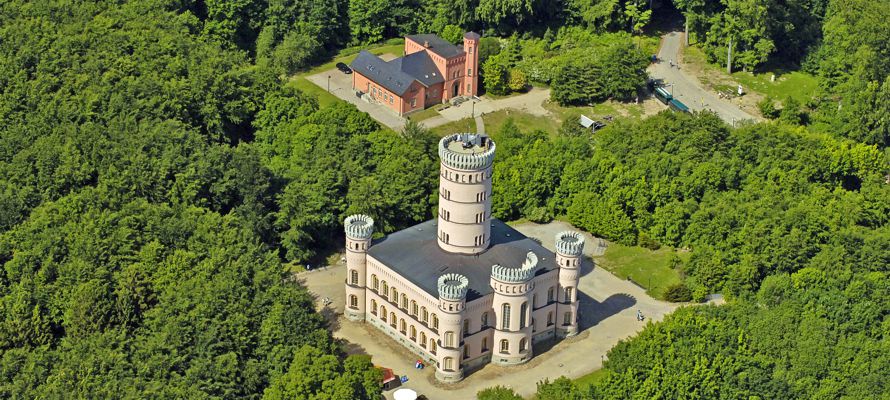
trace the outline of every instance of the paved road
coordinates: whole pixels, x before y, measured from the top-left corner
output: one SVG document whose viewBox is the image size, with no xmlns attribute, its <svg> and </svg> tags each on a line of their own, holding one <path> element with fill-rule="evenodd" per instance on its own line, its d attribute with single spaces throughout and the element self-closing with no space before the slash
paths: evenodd
<svg viewBox="0 0 890 400">
<path fill-rule="evenodd" d="M 667 90 L 672 90 L 672 94 L 692 110 L 697 111 L 708 109 L 714 111 L 726 122 L 732 124 L 744 120 L 758 120 L 758 118 L 747 113 L 735 105 L 721 99 L 717 95 L 702 88 L 698 80 L 685 72 L 682 67 L 671 67 L 669 63 L 673 59 L 674 65 L 678 63 L 680 46 L 682 46 L 683 32 L 674 31 L 666 34 L 662 37 L 661 47 L 658 54 L 659 62 L 651 65 L 648 70 L 650 76 L 656 79 L 661 79 L 666 85 L 674 85 Z"/>
<path fill-rule="evenodd" d="M 374 364 L 393 368 L 396 374 L 409 376 L 408 386 L 434 400 L 461 399 L 473 399 L 479 390 L 496 385 L 509 386 L 525 398 L 535 394 L 537 382 L 546 379 L 553 380 L 561 375 L 576 378 L 601 368 L 601 357 L 619 341 L 635 335 L 646 326 L 635 319 L 637 310 L 641 310 L 649 321 L 660 321 L 680 305 L 654 300 L 643 289 L 627 281 L 618 278 L 602 268 L 596 268 L 587 261 L 583 265 L 578 289 L 580 305 L 579 315 L 582 332 L 574 338 L 557 343 L 554 347 L 538 353 L 528 364 L 515 367 L 499 367 L 490 365 L 467 376 L 465 380 L 455 385 L 444 387 L 433 380 L 433 367 L 421 371 L 413 368 L 413 363 L 418 357 L 366 324 L 352 323 L 342 317 L 345 296 L 343 286 L 345 266 L 341 264 L 322 270 L 300 274 L 299 278 L 317 298 L 330 297 L 334 302 L 322 311 L 330 317 L 340 314 L 333 326 L 334 336 L 349 341 L 348 351 L 372 354 Z M 564 222 L 554 222 L 542 225 L 527 223 L 514 227 L 530 237 L 539 238 L 545 247 L 554 250 L 554 234 L 572 228 Z M 604 250 L 598 240 L 586 233 L 585 255 L 596 257 Z M 391 400 L 392 392 L 386 392 L 386 397 Z"/>
</svg>

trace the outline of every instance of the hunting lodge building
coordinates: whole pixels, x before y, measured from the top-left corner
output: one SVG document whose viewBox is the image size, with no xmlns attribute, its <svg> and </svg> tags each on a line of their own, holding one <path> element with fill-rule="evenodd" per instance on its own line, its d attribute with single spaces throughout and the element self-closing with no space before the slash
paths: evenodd
<svg viewBox="0 0 890 400">
<path fill-rule="evenodd" d="M 383 104 L 399 115 L 421 110 L 433 105 L 442 103 L 459 96 L 476 96 L 478 92 L 478 48 L 480 36 L 473 32 L 467 32 L 464 36 L 462 46 L 456 46 L 433 34 L 408 35 L 405 39 L 404 56 L 387 62 L 370 52 L 362 51 L 350 65 L 353 71 L 353 89 L 373 102 Z"/>
<path fill-rule="evenodd" d="M 351 320 L 368 322 L 436 367 L 436 379 L 445 382 L 455 382 L 464 378 L 464 371 L 478 368 L 486 364 L 513 365 L 525 363 L 533 357 L 534 344 L 550 338 L 571 336 L 578 332 L 578 304 L 577 289 L 584 239 L 579 233 L 567 231 L 557 234 L 555 254 L 501 221 L 491 218 L 492 168 L 496 145 L 487 135 L 453 134 L 439 141 L 440 171 L 438 218 L 372 241 L 374 220 L 364 215 L 353 215 L 345 219 L 347 262 L 345 315 Z"/>
</svg>

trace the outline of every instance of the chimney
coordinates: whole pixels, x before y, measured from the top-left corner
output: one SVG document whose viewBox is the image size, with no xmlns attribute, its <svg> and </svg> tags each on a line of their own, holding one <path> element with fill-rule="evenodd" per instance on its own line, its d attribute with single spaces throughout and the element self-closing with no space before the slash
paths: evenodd
<svg viewBox="0 0 890 400">
<path fill-rule="evenodd" d="M 424 41 L 423 46 L 424 48 L 428 48 L 430 47 L 429 42 L 430 41 Z"/>
</svg>

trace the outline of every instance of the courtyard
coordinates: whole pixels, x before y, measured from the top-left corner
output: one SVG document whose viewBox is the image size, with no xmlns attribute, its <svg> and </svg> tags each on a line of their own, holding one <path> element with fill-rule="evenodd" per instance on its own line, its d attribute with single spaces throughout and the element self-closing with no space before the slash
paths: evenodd
<svg viewBox="0 0 890 400">
<path fill-rule="evenodd" d="M 580 309 L 579 314 L 581 332 L 575 337 L 553 343 L 544 342 L 536 345 L 534 358 L 526 364 L 514 367 L 502 367 L 491 365 L 468 373 L 464 380 L 456 384 L 446 386 L 437 382 L 433 376 L 435 368 L 415 369 L 413 364 L 419 357 L 367 324 L 350 322 L 343 317 L 345 264 L 341 263 L 322 269 L 299 274 L 298 278 L 318 299 L 318 306 L 322 313 L 330 318 L 334 336 L 349 342 L 347 349 L 350 353 L 371 354 L 375 365 L 392 368 L 397 375 L 409 377 L 405 385 L 432 399 L 473 399 L 479 390 L 498 385 L 510 387 L 525 398 L 535 393 L 537 382 L 562 376 L 577 378 L 600 368 L 606 352 L 621 340 L 634 335 L 648 323 L 637 321 L 636 314 L 639 309 L 647 320 L 660 321 L 680 305 L 657 300 L 647 295 L 644 289 L 626 280 L 621 279 L 602 269 L 593 267 L 596 258 L 604 253 L 604 242 L 585 233 L 585 259 L 579 284 Z M 556 221 L 546 224 L 522 223 L 513 227 L 529 237 L 540 241 L 544 247 L 554 251 L 554 237 L 558 232 L 573 229 L 568 223 Z M 323 298 L 329 298 L 332 302 L 326 306 L 322 305 Z M 391 398 L 392 392 L 385 392 L 386 398 Z"/>
</svg>

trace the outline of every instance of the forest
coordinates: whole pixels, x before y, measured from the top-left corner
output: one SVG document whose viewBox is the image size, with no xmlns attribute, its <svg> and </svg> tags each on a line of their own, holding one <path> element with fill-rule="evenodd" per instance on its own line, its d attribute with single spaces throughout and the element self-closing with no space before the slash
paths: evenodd
<svg viewBox="0 0 890 400">
<path fill-rule="evenodd" d="M 0 5 L 0 398 L 182 398 L 359 399 L 379 396 L 378 373 L 369 357 L 346 355 L 314 308 L 315 298 L 289 276 L 285 264 L 313 262 L 337 249 L 344 215 L 360 212 L 374 216 L 384 234 L 433 217 L 436 205 L 437 137 L 416 123 L 394 133 L 345 102 L 323 107 L 315 98 L 296 89 L 284 74 L 325 61 L 336 52 L 416 32 L 452 33 L 474 28 L 489 37 L 515 37 L 518 49 L 494 49 L 492 65 L 509 86 L 512 70 L 555 89 L 611 70 L 624 78 L 610 86 L 583 87 L 591 97 L 566 102 L 629 98 L 636 89 L 641 54 L 634 49 L 646 5 L 635 0 L 407 0 L 129 1 L 10 0 Z M 688 20 L 690 33 L 718 64 L 726 36 L 737 40 L 735 68 L 755 69 L 781 61 L 817 75 L 821 94 L 801 106 L 801 117 L 731 128 L 711 114 L 681 115 L 663 113 L 645 120 L 620 121 L 593 135 L 567 123 L 557 135 L 519 129 L 509 123 L 492 134 L 498 143 L 493 213 L 502 220 L 563 218 L 592 233 L 618 243 L 687 248 L 693 255 L 680 268 L 691 300 L 720 292 L 730 300 L 725 307 L 686 307 L 610 351 L 604 378 L 588 388 L 564 379 L 540 384 L 538 399 L 663 398 L 883 398 L 890 393 L 885 377 L 890 364 L 890 189 L 888 184 L 890 24 L 888 3 L 859 0 L 679 0 L 669 7 Z M 576 60 L 588 48 L 596 52 L 590 60 Z"/>
</svg>

